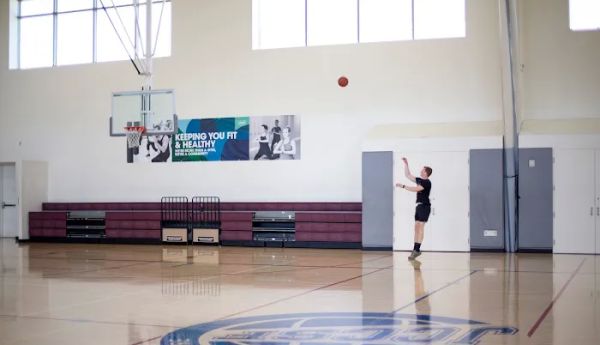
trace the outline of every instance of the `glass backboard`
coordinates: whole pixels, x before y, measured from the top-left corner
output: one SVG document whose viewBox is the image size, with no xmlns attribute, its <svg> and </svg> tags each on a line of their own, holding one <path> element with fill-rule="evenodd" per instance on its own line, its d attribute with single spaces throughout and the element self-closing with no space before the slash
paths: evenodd
<svg viewBox="0 0 600 345">
<path fill-rule="evenodd" d="M 175 108 L 175 99 L 174 90 L 154 90 L 150 91 L 140 91 L 118 92 L 113 93 L 110 121 L 110 136 L 126 136 L 125 126 L 143 126 L 147 129 L 144 135 L 151 135 L 174 134 L 177 132 L 177 118 Z"/>
</svg>

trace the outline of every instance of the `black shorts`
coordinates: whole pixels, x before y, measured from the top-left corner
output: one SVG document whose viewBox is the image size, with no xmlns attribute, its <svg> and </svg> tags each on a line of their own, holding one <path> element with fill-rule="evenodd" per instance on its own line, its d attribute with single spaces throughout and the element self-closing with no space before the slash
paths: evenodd
<svg viewBox="0 0 600 345">
<path fill-rule="evenodd" d="M 426 204 L 418 204 L 416 207 L 415 217 L 415 221 L 423 222 L 427 222 L 431 211 L 431 206 Z"/>
</svg>

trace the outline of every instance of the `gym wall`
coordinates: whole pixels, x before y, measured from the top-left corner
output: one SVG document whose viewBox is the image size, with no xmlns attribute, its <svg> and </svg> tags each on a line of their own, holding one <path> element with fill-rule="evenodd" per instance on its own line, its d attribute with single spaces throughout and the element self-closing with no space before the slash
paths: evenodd
<svg viewBox="0 0 600 345">
<path fill-rule="evenodd" d="M 498 24 L 498 2 L 494 0 L 467 0 L 467 39 L 429 40 L 254 51 L 251 47 L 251 0 L 206 1 L 174 0 L 173 5 L 172 56 L 155 60 L 154 88 L 175 88 L 177 96 L 177 111 L 180 118 L 296 114 L 301 117 L 303 154 L 301 161 L 217 162 L 207 163 L 129 165 L 125 163 L 125 139 L 108 137 L 108 118 L 111 92 L 137 89 L 142 85 L 129 62 L 119 62 L 28 70 L 9 70 L 7 47 L 9 43 L 9 1 L 0 3 L 0 64 L 0 161 L 39 160 L 48 162 L 49 201 L 155 201 L 162 195 L 215 194 L 228 201 L 361 201 L 361 146 L 371 128 L 388 124 L 502 121 L 502 105 Z M 574 116 L 600 116 L 589 109 L 600 109 L 597 99 L 576 97 L 577 105 L 568 107 L 569 112 L 543 111 L 563 96 L 563 86 L 537 87 L 549 83 L 543 70 L 525 76 L 526 95 L 532 97 L 525 112 L 539 117 Z M 569 93 L 600 91 L 600 78 L 591 78 L 597 71 L 596 60 L 598 45 L 570 45 L 570 54 L 584 56 L 564 63 L 560 59 L 550 67 L 558 73 L 556 85 L 564 78 L 575 78 L 571 69 L 576 68 L 590 81 L 569 84 Z M 559 42 L 539 42 L 523 52 L 532 64 L 559 52 L 579 32 L 555 36 L 546 35 L 545 27 L 552 24 L 538 19 L 524 29 L 530 43 L 538 34 Z M 569 16 L 560 0 L 534 2 L 559 12 L 563 21 Z M 341 74 L 349 77 L 349 86 L 341 89 L 336 82 Z M 534 8 L 525 7 L 525 15 L 537 18 Z M 566 66 L 577 61 L 578 67 Z"/>
</svg>

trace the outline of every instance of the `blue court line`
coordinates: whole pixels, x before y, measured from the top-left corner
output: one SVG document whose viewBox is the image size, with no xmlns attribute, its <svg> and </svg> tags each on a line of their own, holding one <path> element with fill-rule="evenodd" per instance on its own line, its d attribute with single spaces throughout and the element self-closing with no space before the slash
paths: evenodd
<svg viewBox="0 0 600 345">
<path fill-rule="evenodd" d="M 468 274 L 457 279 L 433 291 L 428 293 L 425 295 L 420 297 L 414 301 L 401 307 L 401 308 L 395 310 L 389 313 L 391 315 L 395 314 L 403 309 L 415 304 L 423 300 L 440 291 L 453 285 L 466 278 L 471 276 L 476 273 L 480 271 L 478 270 L 473 270 Z"/>
</svg>

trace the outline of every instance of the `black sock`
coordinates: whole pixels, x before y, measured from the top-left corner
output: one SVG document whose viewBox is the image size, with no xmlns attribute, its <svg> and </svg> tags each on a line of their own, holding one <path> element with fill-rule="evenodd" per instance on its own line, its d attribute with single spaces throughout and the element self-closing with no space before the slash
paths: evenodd
<svg viewBox="0 0 600 345">
<path fill-rule="evenodd" d="M 414 245 L 414 249 L 412 250 L 419 252 L 420 252 L 421 243 L 419 243 L 415 242 Z"/>
</svg>

